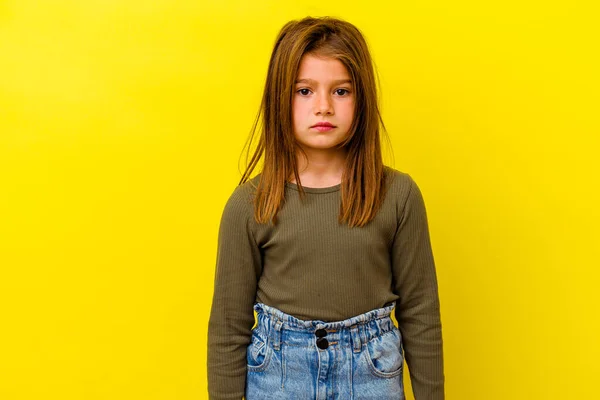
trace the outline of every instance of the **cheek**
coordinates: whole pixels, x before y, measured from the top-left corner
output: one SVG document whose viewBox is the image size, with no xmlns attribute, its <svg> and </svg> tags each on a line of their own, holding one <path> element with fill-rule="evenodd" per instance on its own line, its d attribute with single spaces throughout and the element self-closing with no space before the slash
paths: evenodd
<svg viewBox="0 0 600 400">
<path fill-rule="evenodd" d="M 292 108 L 293 112 L 299 115 L 303 113 L 307 108 L 308 107 L 307 102 L 299 101 L 294 101 L 292 104 Z"/>
<path fill-rule="evenodd" d="M 292 115 L 294 124 L 302 124 L 306 119 L 307 110 L 307 106 L 304 104 L 294 103 L 292 106 Z"/>
<path fill-rule="evenodd" d="M 348 105 L 343 109 L 343 113 L 347 120 L 351 121 L 354 117 L 355 109 L 353 104 L 349 105 Z"/>
</svg>

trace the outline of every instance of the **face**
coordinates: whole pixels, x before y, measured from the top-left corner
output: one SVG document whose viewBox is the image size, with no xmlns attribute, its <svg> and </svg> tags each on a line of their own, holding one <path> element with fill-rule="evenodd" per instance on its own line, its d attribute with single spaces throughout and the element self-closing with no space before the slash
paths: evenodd
<svg viewBox="0 0 600 400">
<path fill-rule="evenodd" d="M 338 59 L 318 57 L 310 54 L 305 54 L 301 60 L 295 86 L 295 91 L 292 104 L 294 135 L 300 146 L 309 151 L 330 151 L 338 144 L 345 140 L 349 132 L 353 119 L 355 103 L 355 96 L 350 76 L 345 66 Z M 330 122 L 334 127 L 328 130 L 315 128 L 315 123 Z"/>
</svg>

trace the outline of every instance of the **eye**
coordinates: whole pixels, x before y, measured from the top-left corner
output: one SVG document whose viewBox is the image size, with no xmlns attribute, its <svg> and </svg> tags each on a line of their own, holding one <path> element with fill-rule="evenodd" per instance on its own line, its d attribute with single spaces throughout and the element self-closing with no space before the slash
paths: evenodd
<svg viewBox="0 0 600 400">
<path fill-rule="evenodd" d="M 335 92 L 340 96 L 344 96 L 351 92 L 347 89 L 339 88 L 341 89 L 336 89 Z M 297 90 L 297 93 L 301 94 L 302 96 L 306 96 L 310 93 L 310 89 L 304 88 Z"/>
</svg>

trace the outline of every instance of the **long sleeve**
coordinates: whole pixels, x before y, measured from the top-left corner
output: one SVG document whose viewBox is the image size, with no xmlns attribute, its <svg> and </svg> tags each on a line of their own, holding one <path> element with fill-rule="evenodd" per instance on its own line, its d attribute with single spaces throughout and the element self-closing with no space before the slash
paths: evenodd
<svg viewBox="0 0 600 400">
<path fill-rule="evenodd" d="M 246 350 L 251 338 L 251 330 L 254 323 L 253 307 L 256 295 L 257 283 L 262 270 L 260 250 L 255 241 L 252 230 L 252 205 L 247 187 L 238 186 L 227 201 L 222 214 L 218 236 L 218 243 L 213 298 L 208 328 L 208 348 L 207 352 L 208 388 L 210 400 L 240 399 L 244 396 L 246 379 Z"/>
<path fill-rule="evenodd" d="M 394 291 L 399 297 L 395 313 L 403 339 L 403 345 L 415 400 L 444 400 L 443 344 L 438 289 L 435 265 L 430 240 L 426 210 L 421 190 L 409 175 L 410 185 L 406 198 L 399 201 L 398 215 L 399 219 L 392 250 L 393 285 Z"/>
</svg>

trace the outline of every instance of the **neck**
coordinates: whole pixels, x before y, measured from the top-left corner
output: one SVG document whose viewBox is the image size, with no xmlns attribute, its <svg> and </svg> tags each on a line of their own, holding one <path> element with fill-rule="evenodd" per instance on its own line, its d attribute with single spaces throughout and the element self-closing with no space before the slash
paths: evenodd
<svg viewBox="0 0 600 400">
<path fill-rule="evenodd" d="M 340 183 L 345 166 L 346 158 L 346 152 L 342 149 L 334 151 L 322 151 L 312 149 L 305 150 L 307 157 L 306 159 L 302 153 L 298 153 L 296 158 L 298 165 L 298 172 L 302 184 L 308 187 L 332 186 Z M 296 184 L 293 173 L 289 180 Z"/>
</svg>

